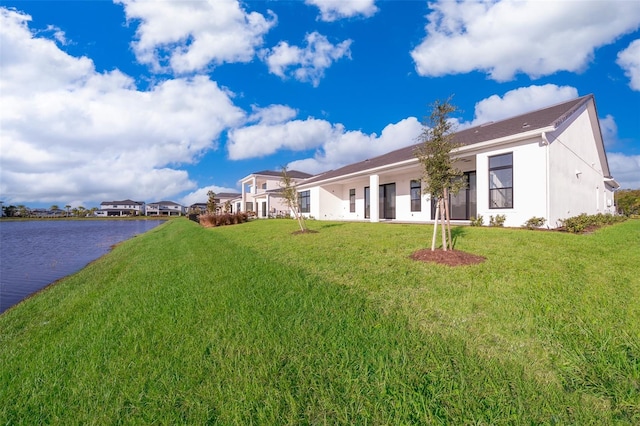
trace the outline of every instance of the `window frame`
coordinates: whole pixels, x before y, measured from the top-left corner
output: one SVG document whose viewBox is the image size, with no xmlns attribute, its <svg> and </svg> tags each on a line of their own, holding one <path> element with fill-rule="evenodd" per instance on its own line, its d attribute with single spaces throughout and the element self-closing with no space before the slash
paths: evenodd
<svg viewBox="0 0 640 426">
<path fill-rule="evenodd" d="M 364 190 L 364 199 L 363 197 L 364 205 L 364 215 L 365 219 L 369 219 L 370 217 L 370 207 L 371 209 L 370 200 L 370 187 L 365 185 Z"/>
<path fill-rule="evenodd" d="M 298 194 L 298 200 L 300 208 L 300 212 L 303 213 L 310 213 L 310 190 L 305 190 L 307 191 L 300 191 Z"/>
<path fill-rule="evenodd" d="M 490 156 L 488 156 L 488 199 L 489 209 L 514 209 L 514 194 L 513 187 L 514 189 L 513 174 L 513 152 L 506 153 Z M 493 179 L 492 178 L 497 171 L 506 171 L 510 171 L 510 178 L 511 186 L 505 186 L 492 188 Z M 503 205 L 497 206 L 499 205 L 494 206 L 494 192 L 502 193 L 504 194 L 509 193 L 510 197 L 506 196 L 501 197 L 506 201 L 510 199 L 510 204 Z M 510 164 L 491 167 L 491 160 L 500 157 L 505 157 L 510 155 Z"/>
<path fill-rule="evenodd" d="M 422 212 L 422 191 L 421 180 L 417 179 L 411 179 L 410 182 L 410 212 Z M 414 197 L 416 188 L 417 190 L 417 197 Z M 417 182 L 417 187 L 416 185 Z"/>
<path fill-rule="evenodd" d="M 357 189 L 353 188 L 349 190 L 349 209 L 350 213 L 355 213 L 356 211 L 356 190 Z"/>
</svg>

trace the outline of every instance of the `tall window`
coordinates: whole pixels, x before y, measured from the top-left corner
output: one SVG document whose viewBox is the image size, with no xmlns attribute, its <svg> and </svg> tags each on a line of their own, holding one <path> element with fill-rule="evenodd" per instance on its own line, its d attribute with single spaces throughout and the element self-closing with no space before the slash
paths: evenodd
<svg viewBox="0 0 640 426">
<path fill-rule="evenodd" d="M 370 218 L 370 187 L 365 187 L 364 190 L 365 218 Z"/>
<path fill-rule="evenodd" d="M 508 208 L 513 208 L 513 154 L 509 153 L 500 155 L 489 157 L 489 209 Z"/>
<path fill-rule="evenodd" d="M 410 184 L 411 212 L 417 212 L 421 211 L 421 180 L 411 180 Z"/>
<path fill-rule="evenodd" d="M 310 211 L 310 192 L 308 189 L 307 191 L 303 191 L 299 193 L 300 211 L 304 213 L 309 213 Z"/>
<path fill-rule="evenodd" d="M 356 211 L 356 190 L 354 189 L 350 189 L 349 192 L 350 208 L 350 212 L 353 213 Z"/>
</svg>

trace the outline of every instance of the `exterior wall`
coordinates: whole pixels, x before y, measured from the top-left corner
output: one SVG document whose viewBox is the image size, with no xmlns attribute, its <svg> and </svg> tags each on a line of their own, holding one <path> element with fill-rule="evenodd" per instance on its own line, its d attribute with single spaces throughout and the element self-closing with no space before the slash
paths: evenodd
<svg viewBox="0 0 640 426">
<path fill-rule="evenodd" d="M 578 215 L 582 213 L 591 214 L 613 212 L 612 190 L 605 185 L 601 161 L 587 108 L 576 117 L 574 122 L 569 126 L 564 126 L 554 135 L 549 135 L 550 177 L 550 226 L 559 226 L 561 220 Z"/>
<path fill-rule="evenodd" d="M 343 185 L 337 184 L 320 187 L 317 194 L 318 215 L 311 215 L 316 218 L 326 220 L 341 220 L 344 218 L 345 204 L 343 197 Z M 311 203 L 311 210 L 314 211 L 314 198 L 312 192 Z M 346 210 L 348 211 L 348 193 Z"/>
<path fill-rule="evenodd" d="M 498 149 L 477 154 L 476 159 L 477 194 L 477 214 L 483 216 L 485 226 L 489 224 L 490 216 L 505 215 L 506 219 L 504 225 L 510 227 L 517 227 L 522 225 L 529 219 L 533 217 L 545 217 L 548 222 L 547 211 L 547 185 L 546 146 L 542 144 L 542 138 L 536 138 L 520 144 L 515 144 Z M 502 208 L 498 209 L 489 207 L 489 157 L 513 152 L 513 208 Z"/>
</svg>

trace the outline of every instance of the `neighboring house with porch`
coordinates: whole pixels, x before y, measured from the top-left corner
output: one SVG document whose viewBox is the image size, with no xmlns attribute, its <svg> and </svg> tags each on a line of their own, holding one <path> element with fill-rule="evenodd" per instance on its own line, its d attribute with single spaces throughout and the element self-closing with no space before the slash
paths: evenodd
<svg viewBox="0 0 640 426">
<path fill-rule="evenodd" d="M 465 129 L 453 135 L 460 147 L 452 151 L 456 167 L 463 171 L 468 183 L 467 188 L 450 197 L 451 218 L 466 224 L 470 218 L 482 215 L 487 225 L 491 216 L 506 215 L 505 226 L 520 226 L 533 217 L 544 217 L 549 227 L 559 227 L 561 220 L 581 214 L 614 213 L 614 191 L 620 185 L 611 177 L 593 94 L 503 120 Z M 422 191 L 422 167 L 415 156 L 417 144 L 315 176 L 297 185 L 305 214 L 320 220 L 346 220 L 428 222 L 434 219 L 434 200 Z M 260 186 L 269 180 L 267 175 L 255 174 L 243 179 L 243 201 L 256 203 L 265 202 L 268 189 Z M 245 184 L 252 189 L 245 193 Z"/>
<path fill-rule="evenodd" d="M 253 173 L 240 180 L 242 190 L 240 199 L 235 202 L 240 204 L 240 210 L 247 212 L 254 212 L 258 218 L 263 218 L 285 216 L 289 214 L 289 210 L 286 201 L 282 195 L 281 179 L 282 175 L 280 171 L 274 171 L 264 170 L 264 171 Z M 293 182 L 297 184 L 313 176 L 310 174 L 294 170 L 287 171 Z"/>
<path fill-rule="evenodd" d="M 159 202 L 146 204 L 145 211 L 146 216 L 181 216 L 185 214 L 185 207 L 177 203 L 170 201 L 161 201 Z"/>
<path fill-rule="evenodd" d="M 225 212 L 225 206 L 228 202 L 229 209 L 228 213 L 235 213 L 239 212 L 239 202 L 241 198 L 241 193 L 222 192 L 220 193 L 216 193 L 214 198 L 216 205 L 216 213 L 221 213 Z M 204 213 L 208 211 L 208 206 L 206 202 L 202 203 L 195 203 L 189 206 L 188 211 L 192 214 L 197 214 Z"/>
<path fill-rule="evenodd" d="M 95 212 L 95 216 L 103 217 L 116 216 L 140 216 L 145 214 L 145 202 L 134 201 L 129 199 L 121 201 L 103 201 L 100 205 L 100 209 Z"/>
<path fill-rule="evenodd" d="M 220 212 L 225 212 L 225 207 L 228 202 L 229 209 L 228 213 L 236 213 L 240 211 L 239 207 L 240 207 L 241 194 L 239 193 L 222 192 L 216 194 L 215 198 L 217 206 L 217 210 Z"/>
</svg>

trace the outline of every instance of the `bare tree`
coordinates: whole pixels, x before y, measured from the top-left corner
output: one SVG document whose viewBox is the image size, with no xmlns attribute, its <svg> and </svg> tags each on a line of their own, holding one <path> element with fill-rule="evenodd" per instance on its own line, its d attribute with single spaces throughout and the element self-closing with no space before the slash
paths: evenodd
<svg viewBox="0 0 640 426">
<path fill-rule="evenodd" d="M 287 167 L 283 166 L 282 168 L 280 185 L 282 189 L 282 194 L 286 201 L 289 208 L 293 213 L 299 224 L 301 232 L 305 232 L 307 230 L 304 218 L 300 211 L 299 200 L 299 196 L 296 187 L 295 181 L 287 173 Z"/>
<path fill-rule="evenodd" d="M 441 224 L 442 242 L 442 250 L 453 249 L 450 229 L 449 194 L 455 194 L 466 185 L 463 173 L 458 169 L 454 167 L 455 158 L 451 157 L 451 151 L 460 146 L 453 140 L 454 124 L 448 117 L 458 109 L 451 102 L 451 97 L 444 102 L 437 101 L 432 104 L 430 116 L 424 121 L 422 132 L 418 139 L 423 143 L 415 153 L 423 167 L 424 192 L 430 194 L 432 198 L 437 201 L 431 250 L 434 252 L 438 225 Z"/>
</svg>

